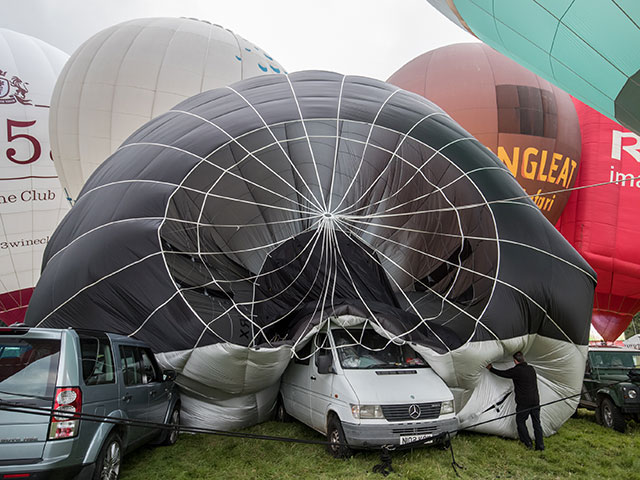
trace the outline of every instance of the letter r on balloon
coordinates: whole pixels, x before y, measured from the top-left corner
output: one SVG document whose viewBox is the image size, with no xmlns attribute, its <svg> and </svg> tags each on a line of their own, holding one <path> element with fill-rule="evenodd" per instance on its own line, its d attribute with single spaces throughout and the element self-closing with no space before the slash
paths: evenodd
<svg viewBox="0 0 640 480">
<path fill-rule="evenodd" d="M 639 136 L 632 132 L 625 132 L 617 130 L 612 130 L 612 151 L 611 155 L 612 159 L 621 160 L 622 152 L 623 150 L 632 156 L 636 161 L 640 163 L 640 136 Z M 622 145 L 623 139 L 626 138 L 631 138 L 635 140 L 635 143 L 631 145 Z"/>
</svg>

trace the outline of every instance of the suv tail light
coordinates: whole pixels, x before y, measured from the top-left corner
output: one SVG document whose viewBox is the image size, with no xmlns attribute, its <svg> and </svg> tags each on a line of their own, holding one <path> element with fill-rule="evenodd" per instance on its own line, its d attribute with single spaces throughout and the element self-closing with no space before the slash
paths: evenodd
<svg viewBox="0 0 640 480">
<path fill-rule="evenodd" d="M 78 415 L 73 415 L 81 412 L 82 400 L 82 394 L 80 388 L 76 387 L 58 387 L 55 392 L 54 405 L 54 412 L 51 418 L 51 424 L 49 434 L 49 439 L 61 439 L 75 437 L 78 433 L 78 429 L 80 421 Z"/>
</svg>

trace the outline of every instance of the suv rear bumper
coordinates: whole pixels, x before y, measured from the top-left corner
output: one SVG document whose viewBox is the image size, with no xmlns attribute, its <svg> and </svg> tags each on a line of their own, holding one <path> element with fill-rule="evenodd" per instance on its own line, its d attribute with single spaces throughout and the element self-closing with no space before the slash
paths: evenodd
<svg viewBox="0 0 640 480">
<path fill-rule="evenodd" d="M 409 422 L 381 424 L 352 424 L 343 422 L 342 425 L 348 445 L 355 447 L 378 447 L 384 445 L 400 445 L 400 436 L 419 435 L 425 434 L 428 430 L 428 434 L 435 437 L 444 432 L 456 432 L 459 425 L 458 419 L 455 417 L 451 419 L 416 422 Z"/>
<path fill-rule="evenodd" d="M 10 466 L 6 466 L 0 467 L 0 479 L 7 475 L 12 475 L 29 474 L 28 480 L 90 480 L 93 476 L 95 464 L 81 465 L 68 467 L 52 468 L 50 464 L 45 465 L 29 464 L 30 465 Z"/>
</svg>

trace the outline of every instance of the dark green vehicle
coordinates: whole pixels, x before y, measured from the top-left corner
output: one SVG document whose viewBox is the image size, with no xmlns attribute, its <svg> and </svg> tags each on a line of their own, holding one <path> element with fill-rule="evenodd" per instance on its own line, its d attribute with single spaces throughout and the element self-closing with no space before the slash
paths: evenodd
<svg viewBox="0 0 640 480">
<path fill-rule="evenodd" d="M 621 432 L 625 432 L 627 420 L 633 419 L 640 422 L 640 350 L 610 346 L 591 346 L 589 349 L 583 386 L 579 407 L 596 411 L 596 422 Z"/>
</svg>

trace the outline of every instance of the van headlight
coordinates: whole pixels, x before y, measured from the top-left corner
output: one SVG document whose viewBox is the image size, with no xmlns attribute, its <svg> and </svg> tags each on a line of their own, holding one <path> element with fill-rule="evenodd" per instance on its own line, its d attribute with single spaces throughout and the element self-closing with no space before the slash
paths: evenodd
<svg viewBox="0 0 640 480">
<path fill-rule="evenodd" d="M 631 399 L 635 399 L 637 396 L 637 391 L 634 389 L 629 389 L 627 393 L 629 398 Z"/>
<path fill-rule="evenodd" d="M 440 415 L 448 414 L 454 412 L 454 404 L 453 400 L 449 400 L 447 401 L 443 401 L 441 404 L 441 408 Z"/>
<path fill-rule="evenodd" d="M 384 416 L 382 412 L 381 406 L 377 405 L 365 405 L 351 404 L 351 409 L 353 417 L 357 419 L 384 419 Z"/>
</svg>

